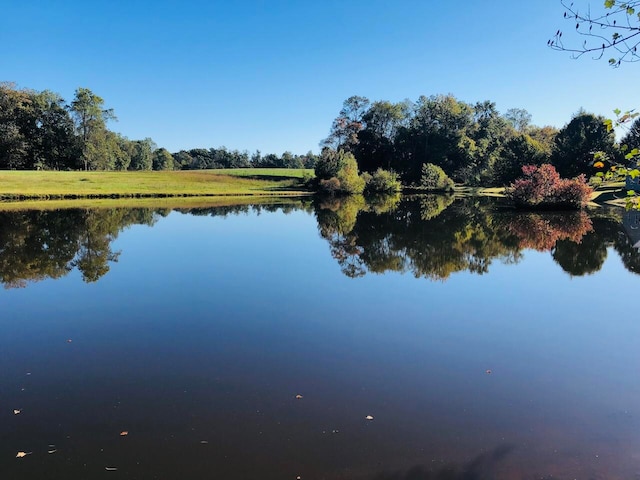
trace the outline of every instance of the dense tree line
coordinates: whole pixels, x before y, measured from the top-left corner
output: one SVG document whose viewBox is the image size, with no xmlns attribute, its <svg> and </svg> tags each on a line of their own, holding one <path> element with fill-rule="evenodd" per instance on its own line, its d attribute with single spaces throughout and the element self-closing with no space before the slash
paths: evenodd
<svg viewBox="0 0 640 480">
<path fill-rule="evenodd" d="M 182 150 L 172 155 L 177 169 L 190 169 L 248 168 L 252 167 L 259 168 L 314 168 L 318 156 L 310 152 L 304 155 L 295 155 L 287 151 L 281 155 L 271 154 L 262 155 L 259 150 L 250 155 L 248 151 L 228 150 L 224 147 L 219 148 Z"/>
<path fill-rule="evenodd" d="M 0 169 L 95 170 L 170 170 L 263 167 L 280 168 L 313 168 L 317 158 L 311 151 L 305 155 L 295 155 L 287 151 L 280 155 L 242 152 L 220 148 L 182 150 L 173 154 L 163 148 L 159 148 L 150 138 L 131 140 L 106 128 L 108 122 L 116 119 L 113 110 L 105 108 L 103 99 L 88 89 L 78 87 L 71 102 L 67 103 L 60 95 L 47 90 L 40 92 L 28 89 L 20 89 L 10 83 L 0 83 Z"/>
<path fill-rule="evenodd" d="M 374 101 L 358 96 L 348 98 L 333 123 L 328 137 L 321 142 L 321 146 L 330 150 L 350 152 L 355 156 L 360 171 L 371 173 L 381 168 L 399 173 L 404 183 L 419 185 L 424 164 L 436 165 L 457 182 L 473 185 L 507 185 L 520 175 L 524 165 L 551 163 L 561 175 L 572 177 L 582 173 L 589 177 L 595 173 L 593 155 L 601 151 L 604 158 L 619 159 L 621 154 L 613 133 L 607 129 L 604 118 L 581 110 L 560 130 L 549 126 L 539 127 L 530 124 L 531 116 L 524 109 L 510 109 L 503 116 L 490 101 L 468 104 L 450 95 L 437 95 L 429 97 L 423 96 L 414 102 L 408 100 L 398 103 Z"/>
</svg>

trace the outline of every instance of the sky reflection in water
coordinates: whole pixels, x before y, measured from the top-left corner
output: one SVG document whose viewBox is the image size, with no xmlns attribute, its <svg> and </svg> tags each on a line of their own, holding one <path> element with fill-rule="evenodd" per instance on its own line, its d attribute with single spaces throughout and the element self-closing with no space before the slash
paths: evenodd
<svg viewBox="0 0 640 480">
<path fill-rule="evenodd" d="M 276 208 L 238 208 L 185 211 L 118 210 L 0 213 L 0 276 L 7 289 L 1 290 L 0 383 L 0 475 L 4 478 L 221 478 L 344 478 L 387 479 L 579 477 L 633 478 L 640 469 L 638 346 L 640 330 L 632 305 L 640 283 L 635 273 L 638 257 L 620 222 L 621 212 L 598 211 L 585 217 L 516 216 L 498 205 L 431 199 L 373 204 L 328 202 Z M 17 451 L 34 452 L 23 459 L 15 458 Z"/>
</svg>

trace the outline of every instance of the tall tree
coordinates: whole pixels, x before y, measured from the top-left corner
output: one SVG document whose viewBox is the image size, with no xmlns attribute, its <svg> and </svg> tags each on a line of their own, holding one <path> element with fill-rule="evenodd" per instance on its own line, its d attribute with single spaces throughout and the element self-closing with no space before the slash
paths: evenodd
<svg viewBox="0 0 640 480">
<path fill-rule="evenodd" d="M 328 147 L 336 150 L 352 151 L 354 146 L 358 143 L 358 134 L 363 127 L 363 117 L 370 103 L 366 97 L 356 96 L 352 96 L 344 101 L 343 106 L 333 123 L 328 137 L 321 142 L 321 147 Z"/>
<path fill-rule="evenodd" d="M 608 131 L 603 117 L 584 112 L 580 112 L 564 127 L 560 130 L 556 137 L 552 163 L 561 175 L 567 177 L 573 177 L 583 173 L 588 175 L 594 173 L 593 160 L 595 152 L 602 152 L 612 157 L 615 153 L 615 137 L 613 131 Z"/>
<path fill-rule="evenodd" d="M 393 103 L 386 101 L 378 101 L 373 103 L 362 117 L 364 127 L 357 135 L 358 142 L 354 147 L 354 152 L 362 171 L 373 172 L 380 168 L 390 169 L 399 167 L 395 165 L 396 156 L 395 143 L 398 131 L 401 126 L 406 125 L 410 107 L 407 103 Z"/>
<path fill-rule="evenodd" d="M 527 130 L 531 121 L 532 116 L 527 110 L 520 108 L 512 108 L 507 110 L 505 114 L 505 118 L 513 127 L 517 131 L 524 134 Z"/>
<path fill-rule="evenodd" d="M 153 170 L 174 170 L 174 159 L 170 152 L 163 148 L 158 148 L 153 153 Z"/>
<path fill-rule="evenodd" d="M 31 112 L 32 106 L 31 95 L 29 91 L 17 89 L 14 83 L 0 83 L 0 168 L 9 169 L 19 169 L 27 167 L 29 152 L 29 140 L 26 126 L 30 123 L 33 116 Z"/>
<path fill-rule="evenodd" d="M 70 110 L 74 118 L 77 132 L 80 138 L 82 149 L 82 157 L 85 170 L 93 167 L 92 163 L 99 163 L 105 152 L 101 149 L 105 148 L 102 139 L 105 135 L 106 125 L 107 121 L 116 119 L 112 109 L 104 109 L 104 100 L 87 88 L 76 88 L 74 99 L 71 103 Z"/>
<path fill-rule="evenodd" d="M 74 125 L 62 97 L 51 91 L 46 90 L 32 95 L 32 103 L 34 115 L 34 130 L 31 136 L 31 140 L 33 151 L 31 168 L 42 168 L 59 170 L 65 168 L 74 169 L 78 167 L 77 163 L 79 156 L 79 146 L 74 133 Z"/>
<path fill-rule="evenodd" d="M 137 140 L 132 142 L 131 161 L 129 168 L 131 170 L 152 170 L 153 157 L 152 156 L 154 151 L 157 147 L 151 138 L 146 138 L 143 140 Z"/>
</svg>

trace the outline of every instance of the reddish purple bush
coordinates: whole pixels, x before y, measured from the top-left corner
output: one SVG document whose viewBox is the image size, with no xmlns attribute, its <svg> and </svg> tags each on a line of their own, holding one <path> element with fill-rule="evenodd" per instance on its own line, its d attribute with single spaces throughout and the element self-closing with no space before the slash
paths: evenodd
<svg viewBox="0 0 640 480">
<path fill-rule="evenodd" d="M 506 191 L 507 196 L 519 207 L 549 209 L 572 208 L 572 209 L 581 208 L 589 199 L 593 190 L 587 185 L 585 176 L 581 175 L 573 179 L 562 179 L 553 166 L 548 164 L 538 166 L 530 165 L 522 167 L 524 176 L 515 181 Z"/>
</svg>

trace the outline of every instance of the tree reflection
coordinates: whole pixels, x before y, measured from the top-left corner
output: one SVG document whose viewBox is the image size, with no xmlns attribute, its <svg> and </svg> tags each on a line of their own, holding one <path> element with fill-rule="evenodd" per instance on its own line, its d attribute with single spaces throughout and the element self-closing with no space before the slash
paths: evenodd
<svg viewBox="0 0 640 480">
<path fill-rule="evenodd" d="M 34 282 L 49 278 L 59 278 L 69 273 L 74 268 L 78 268 L 86 282 L 94 282 L 109 271 L 109 263 L 117 261 L 119 253 L 111 250 L 111 244 L 121 230 L 132 224 L 140 224 L 153 225 L 156 217 L 151 209 L 106 209 L 96 210 L 72 209 L 74 210 L 41 211 L 0 212 L 0 282 L 7 288 L 24 287 L 30 282 Z"/>
<path fill-rule="evenodd" d="M 519 239 L 519 246 L 523 249 L 534 249 L 540 251 L 549 251 L 554 248 L 558 241 L 568 241 L 574 244 L 579 244 L 584 235 L 592 231 L 592 223 L 588 215 L 582 211 L 577 212 L 547 213 L 518 213 L 509 217 L 505 227 Z"/>
<path fill-rule="evenodd" d="M 0 212 L 0 283 L 6 288 L 24 287 L 32 282 L 63 277 L 76 268 L 85 282 L 96 282 L 109 271 L 111 264 L 118 261 L 120 251 L 113 251 L 112 244 L 122 230 L 132 225 L 152 225 L 161 217 L 168 215 L 171 209 L 129 208 L 113 208 L 109 209 L 76 209 L 41 211 L 32 210 L 8 212 Z M 236 215 L 242 213 L 280 210 L 287 213 L 300 208 L 310 208 L 309 202 L 295 201 L 270 205 L 246 205 L 227 207 L 218 207 L 180 210 L 184 213 L 196 215 L 219 216 Z"/>
<path fill-rule="evenodd" d="M 320 234 L 329 244 L 331 254 L 345 275 L 354 278 L 371 273 L 400 272 L 435 280 L 446 280 L 452 273 L 464 271 L 480 274 L 488 272 L 492 262 L 518 263 L 526 249 L 549 252 L 556 263 L 571 276 L 591 274 L 601 269 L 609 250 L 617 252 L 626 268 L 631 272 L 640 273 L 640 256 L 638 249 L 623 228 L 623 214 L 618 210 L 601 209 L 589 215 L 584 212 L 556 213 L 523 213 L 510 210 L 491 199 L 468 198 L 454 201 L 454 197 L 433 195 L 408 198 L 395 195 L 366 200 L 358 197 L 290 201 L 269 205 L 243 205 L 178 210 L 183 213 L 204 216 L 224 216 L 280 211 L 286 214 L 299 209 L 315 213 Z M 120 254 L 111 246 L 121 231 L 131 225 L 153 225 L 160 217 L 168 215 L 170 209 L 117 208 L 113 209 L 78 209 L 51 211 L 0 212 L 0 282 L 6 288 L 25 287 L 28 283 L 50 278 L 60 278 L 77 268 L 85 282 L 95 282 L 107 273 Z"/>
<path fill-rule="evenodd" d="M 490 199 L 465 199 L 454 201 L 452 196 L 430 195 L 396 202 L 395 207 L 380 212 L 361 198 L 344 198 L 317 202 L 315 206 L 321 236 L 329 242 L 331 254 L 337 261 L 345 275 L 357 277 L 370 273 L 399 272 L 436 280 L 446 280 L 453 272 L 466 271 L 478 274 L 486 273 L 494 260 L 506 263 L 517 263 L 527 249 L 549 252 L 558 265 L 571 275 L 584 275 L 600 270 L 606 258 L 608 246 L 614 246 L 630 271 L 640 271 L 640 255 L 630 244 L 621 227 L 620 218 L 606 212 L 592 218 L 585 212 L 522 213 L 512 211 Z M 599 231 L 594 230 L 594 221 L 599 227 Z"/>
</svg>

